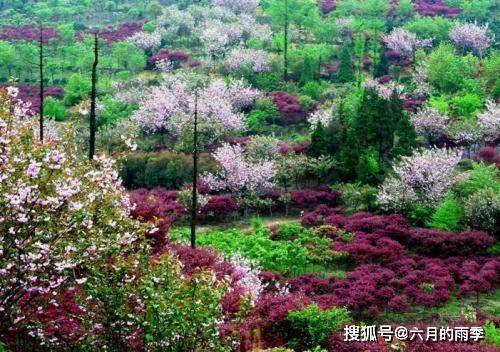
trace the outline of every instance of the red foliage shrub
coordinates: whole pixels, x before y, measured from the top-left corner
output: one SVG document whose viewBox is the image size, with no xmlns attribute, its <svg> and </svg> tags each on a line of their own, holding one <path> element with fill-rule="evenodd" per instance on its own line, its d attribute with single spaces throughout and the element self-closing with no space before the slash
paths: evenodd
<svg viewBox="0 0 500 352">
<path fill-rule="evenodd" d="M 315 189 L 310 189 L 298 190 L 290 192 L 291 197 L 292 201 L 297 208 L 302 209 L 308 209 L 322 204 L 326 206 L 331 206 L 336 204 L 341 194 L 337 191 L 333 190 L 327 185 L 323 185 Z"/>
<path fill-rule="evenodd" d="M 328 15 L 328 14 L 336 9 L 336 5 L 334 0 L 322 0 L 322 11 L 323 15 Z"/>
<path fill-rule="evenodd" d="M 186 62 L 189 58 L 189 54 L 186 53 L 182 51 L 170 51 L 163 49 L 159 51 L 154 55 L 149 58 L 149 62 L 152 64 L 156 64 L 159 61 L 166 60 L 171 61 L 177 63 Z"/>
<path fill-rule="evenodd" d="M 449 18 L 454 18 L 458 16 L 461 11 L 457 8 L 449 7 L 444 0 L 416 0 L 414 5 L 416 10 L 420 15 L 425 16 L 441 16 Z"/>
<path fill-rule="evenodd" d="M 209 199 L 208 203 L 201 208 L 200 213 L 201 218 L 211 218 L 220 219 L 228 216 L 234 213 L 238 210 L 238 204 L 236 200 L 230 196 L 213 196 Z"/>
<path fill-rule="evenodd" d="M 3 29 L 0 32 L 0 40 L 9 41 L 22 40 L 30 42 L 39 42 L 40 38 L 40 28 L 36 27 L 32 25 L 26 25 L 28 26 L 16 27 L 10 26 L 1 28 Z M 59 38 L 60 34 L 59 30 L 54 28 L 43 28 L 42 33 L 43 43 L 47 44 L 50 40 Z"/>
<path fill-rule="evenodd" d="M 14 84 L 19 89 L 19 93 L 17 98 L 21 101 L 30 104 L 30 112 L 33 114 L 38 114 L 40 111 L 40 90 L 38 86 L 29 85 L 25 84 Z M 44 97 L 52 97 L 58 99 L 62 98 L 64 94 L 64 90 L 59 87 L 44 87 Z M 4 88 L 11 85 L 5 84 L 0 84 L 0 88 Z"/>
<path fill-rule="evenodd" d="M 305 114 L 297 97 L 284 92 L 276 92 L 271 95 L 271 98 L 281 113 L 281 117 L 277 122 L 280 124 L 285 125 L 294 124 L 303 121 L 305 118 Z"/>
<path fill-rule="evenodd" d="M 497 151 L 496 147 L 492 146 L 485 146 L 487 147 L 482 147 L 478 152 L 478 158 L 479 160 L 489 164 L 494 163 L 497 156 Z"/>
<path fill-rule="evenodd" d="M 100 37 L 104 38 L 108 43 L 112 43 L 125 40 L 126 38 L 130 37 L 138 32 L 142 30 L 143 22 L 126 22 L 115 28 L 110 26 L 105 30 L 100 32 Z"/>
<path fill-rule="evenodd" d="M 302 276 L 296 277 L 288 281 L 290 288 L 290 292 L 299 292 L 304 294 L 308 296 L 313 296 L 317 295 L 326 294 L 330 292 L 331 288 L 331 283 L 329 280 L 320 278 L 312 274 L 308 274 Z"/>
</svg>

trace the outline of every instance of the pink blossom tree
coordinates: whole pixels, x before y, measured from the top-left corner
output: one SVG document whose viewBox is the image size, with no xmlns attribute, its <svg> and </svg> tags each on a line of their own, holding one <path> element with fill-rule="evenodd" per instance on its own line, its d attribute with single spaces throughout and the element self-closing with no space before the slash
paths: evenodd
<svg viewBox="0 0 500 352">
<path fill-rule="evenodd" d="M 421 151 L 415 151 L 412 156 L 404 157 L 393 167 L 394 172 L 394 176 L 387 178 L 380 188 L 378 196 L 378 202 L 384 207 L 388 209 L 400 210 L 404 209 L 411 203 L 417 202 L 431 205 L 435 205 L 444 198 L 447 192 L 456 180 L 456 168 L 463 154 L 461 150 L 453 150 L 433 148 Z"/>
<path fill-rule="evenodd" d="M 267 52 L 263 50 L 247 49 L 242 48 L 238 48 L 231 51 L 226 58 L 225 65 L 230 72 L 235 72 L 241 69 L 242 67 L 247 66 L 251 68 L 253 72 L 257 73 L 269 71 L 271 68 L 270 63 L 269 56 Z"/>
<path fill-rule="evenodd" d="M 416 132 L 420 135 L 428 138 L 431 143 L 443 133 L 444 133 L 449 122 L 449 118 L 445 115 L 441 115 L 436 109 L 426 107 L 419 110 L 415 113 L 411 115 L 411 120 L 415 127 Z"/>
<path fill-rule="evenodd" d="M 492 101 L 486 102 L 487 110 L 483 112 L 478 115 L 478 123 L 483 133 L 484 139 L 488 142 L 494 142 L 500 138 L 500 105 Z"/>
<path fill-rule="evenodd" d="M 214 5 L 227 7 L 228 8 L 236 13 L 252 13 L 256 9 L 259 4 L 259 0 L 212 0 L 212 4 Z"/>
<path fill-rule="evenodd" d="M 245 87 L 241 81 L 234 81 L 227 84 L 223 81 L 218 79 L 214 80 L 204 87 L 194 88 L 185 77 L 176 75 L 167 76 L 166 80 L 159 86 L 151 88 L 149 92 L 140 104 L 139 108 L 131 118 L 146 132 L 166 131 L 175 136 L 179 135 L 186 126 L 191 126 L 195 108 L 195 95 L 197 95 L 197 107 L 200 118 L 205 121 L 202 126 L 214 132 L 221 132 L 246 128 L 241 109 L 251 105 L 258 95 L 256 91 L 249 87 Z"/>
<path fill-rule="evenodd" d="M 159 48 L 161 45 L 161 40 L 162 40 L 160 32 L 156 31 L 152 33 L 142 31 L 137 33 L 126 39 L 135 45 L 139 48 L 143 50 L 153 50 Z"/>
<path fill-rule="evenodd" d="M 488 25 L 483 26 L 479 26 L 476 24 L 470 23 L 466 23 L 462 24 L 458 23 L 452 29 L 450 33 L 450 38 L 457 46 L 465 49 L 469 49 L 482 56 L 485 51 L 490 45 L 490 39 L 487 34 Z"/>
<path fill-rule="evenodd" d="M 382 36 L 382 40 L 388 48 L 395 52 L 399 56 L 404 58 L 408 58 L 412 56 L 416 49 L 432 45 L 432 39 L 428 39 L 422 40 L 417 39 L 416 35 L 402 28 L 396 28 L 391 32 Z"/>
<path fill-rule="evenodd" d="M 215 159 L 219 163 L 222 169 L 218 173 L 212 174 L 208 173 L 203 176 L 203 182 L 207 184 L 212 191 L 220 191 L 227 190 L 236 194 L 241 195 L 247 192 L 254 193 L 260 193 L 266 191 L 275 187 L 274 178 L 276 177 L 277 171 L 274 162 L 267 160 L 263 161 L 251 160 L 245 156 L 244 150 L 241 145 L 236 145 L 224 144 L 212 154 Z"/>
</svg>

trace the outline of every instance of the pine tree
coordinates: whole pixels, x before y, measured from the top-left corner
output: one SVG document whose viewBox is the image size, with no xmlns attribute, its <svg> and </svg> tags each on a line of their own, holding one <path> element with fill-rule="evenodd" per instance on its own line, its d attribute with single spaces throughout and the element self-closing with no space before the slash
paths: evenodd
<svg viewBox="0 0 500 352">
<path fill-rule="evenodd" d="M 301 78 L 300 80 L 302 85 L 303 85 L 314 80 L 314 75 L 315 67 L 318 65 L 315 65 L 314 59 L 309 56 L 305 56 L 301 74 Z"/>
<path fill-rule="evenodd" d="M 394 148 L 392 152 L 392 157 L 403 155 L 411 155 L 412 151 L 416 146 L 417 135 L 414 126 L 410 120 L 408 115 L 404 108 L 404 103 L 395 90 L 391 96 L 390 103 L 391 111 L 396 124 L 396 129 L 394 133 Z"/>
<path fill-rule="evenodd" d="M 344 45 L 342 50 L 340 67 L 339 70 L 338 79 L 339 77 L 339 82 L 344 83 L 351 82 L 355 80 L 354 69 L 353 71 L 351 55 L 347 46 L 348 45 Z"/>
<path fill-rule="evenodd" d="M 311 136 L 311 144 L 309 148 L 308 153 L 310 156 L 317 157 L 328 154 L 328 144 L 326 135 L 326 131 L 322 123 L 318 123 L 313 132 Z"/>
<path fill-rule="evenodd" d="M 375 68 L 374 73 L 374 77 L 379 77 L 384 76 L 389 74 L 389 66 L 387 57 L 385 47 L 382 47 L 380 51 L 379 60 Z"/>
</svg>

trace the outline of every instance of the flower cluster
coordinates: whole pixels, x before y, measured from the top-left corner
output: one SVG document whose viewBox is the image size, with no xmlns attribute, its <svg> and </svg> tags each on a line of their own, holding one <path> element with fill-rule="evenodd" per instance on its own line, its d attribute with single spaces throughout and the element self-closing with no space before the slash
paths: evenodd
<svg viewBox="0 0 500 352">
<path fill-rule="evenodd" d="M 478 26 L 477 24 L 469 23 L 457 23 L 452 29 L 450 33 L 450 39 L 459 47 L 472 50 L 480 55 L 482 55 L 489 46 L 490 44 L 490 39 L 487 34 L 488 29 L 488 25 L 482 26 Z"/>
<path fill-rule="evenodd" d="M 462 152 L 458 150 L 437 149 L 435 148 L 422 151 L 416 151 L 412 156 L 404 157 L 393 167 L 395 176 L 389 177 L 381 187 L 378 197 L 379 203 L 385 207 L 395 209 L 401 209 L 411 201 L 417 201 L 429 204 L 435 204 L 443 199 L 447 191 L 455 182 L 455 169 L 462 156 Z"/>
<path fill-rule="evenodd" d="M 152 50 L 156 49 L 161 46 L 161 33 L 157 32 L 150 33 L 142 31 L 134 34 L 130 37 L 127 40 L 143 50 Z"/>
<path fill-rule="evenodd" d="M 483 135 L 486 141 L 493 143 L 500 138 L 500 105 L 492 101 L 486 102 L 487 110 L 483 112 L 478 115 L 478 123 L 483 132 Z"/>
<path fill-rule="evenodd" d="M 16 27 L 11 27 L 7 26 L 3 27 L 0 33 L 0 40 L 11 41 L 22 40 L 30 42 L 38 42 L 40 39 L 40 29 L 32 25 L 26 25 L 28 26 Z M 43 28 L 42 33 L 43 41 L 46 45 L 50 40 L 59 38 L 60 34 L 58 29 L 52 28 Z"/>
<path fill-rule="evenodd" d="M 217 191 L 224 190 L 228 190 L 240 195 L 246 191 L 260 193 L 275 187 L 274 180 L 276 173 L 276 169 L 273 161 L 261 161 L 263 162 L 246 160 L 243 148 L 239 145 L 234 145 L 224 144 L 212 154 L 214 158 L 221 165 L 222 170 L 215 174 L 205 174 L 202 181 L 207 184 L 211 190 Z"/>
<path fill-rule="evenodd" d="M 373 89 L 377 92 L 379 96 L 388 101 L 394 93 L 401 95 L 403 92 L 404 86 L 398 84 L 392 80 L 385 84 L 383 84 L 376 80 L 370 79 L 372 78 L 367 78 L 363 83 L 363 87 L 366 89 Z"/>
<path fill-rule="evenodd" d="M 406 58 L 411 57 L 415 50 L 422 47 L 432 46 L 432 39 L 418 40 L 416 35 L 402 28 L 396 28 L 391 33 L 382 35 L 382 40 L 388 48 L 401 57 Z"/>
<path fill-rule="evenodd" d="M 243 115 L 238 110 L 249 105 L 256 97 L 255 91 L 242 85 L 239 81 L 233 82 L 228 85 L 221 80 L 214 80 L 207 86 L 203 88 L 192 88 L 187 80 L 180 75 L 167 76 L 165 80 L 160 86 L 152 87 L 141 102 L 138 110 L 133 114 L 132 119 L 147 132 L 153 132 L 164 129 L 174 135 L 179 135 L 186 127 L 191 126 L 196 106 L 200 119 L 200 125 L 204 128 L 214 131 L 215 134 L 220 134 L 219 130 L 227 130 L 244 129 Z"/>
<path fill-rule="evenodd" d="M 419 110 L 415 113 L 411 115 L 411 120 L 415 127 L 416 132 L 421 135 L 432 139 L 437 138 L 443 133 L 444 133 L 449 122 L 449 118 L 445 115 L 441 115 L 436 109 L 426 107 Z"/>
<path fill-rule="evenodd" d="M 241 48 L 237 48 L 228 53 L 227 58 L 225 64 L 229 71 L 234 72 L 238 71 L 243 67 L 247 66 L 251 68 L 253 72 L 257 73 L 266 72 L 271 69 L 270 64 L 269 56 L 267 52 L 262 50 L 248 49 Z"/>
<path fill-rule="evenodd" d="M 212 0 L 212 4 L 219 6 L 223 6 L 228 8 L 235 12 L 236 13 L 253 13 L 253 12 L 259 4 L 259 0 Z"/>
<path fill-rule="evenodd" d="M 326 127 L 330 125 L 334 119 L 334 113 L 333 108 L 328 108 L 330 109 L 320 109 L 308 115 L 307 120 L 311 128 L 315 129 L 317 125 L 320 124 Z"/>
</svg>

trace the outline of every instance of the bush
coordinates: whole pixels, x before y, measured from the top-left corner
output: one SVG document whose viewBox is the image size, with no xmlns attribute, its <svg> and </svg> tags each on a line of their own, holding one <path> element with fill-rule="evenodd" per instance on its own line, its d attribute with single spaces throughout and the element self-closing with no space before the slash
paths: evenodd
<svg viewBox="0 0 500 352">
<path fill-rule="evenodd" d="M 124 161 L 120 170 L 120 175 L 125 186 L 129 189 L 163 187 L 169 189 L 179 189 L 184 185 L 192 182 L 192 156 L 187 154 L 165 151 L 158 153 L 133 153 L 128 155 Z M 207 154 L 200 154 L 199 165 L 200 174 L 204 172 L 213 172 L 215 169 L 215 163 L 211 157 Z"/>
<path fill-rule="evenodd" d="M 466 181 L 459 185 L 458 189 L 459 193 L 463 197 L 467 197 L 480 190 L 484 188 L 490 187 L 497 192 L 500 192 L 500 174 L 498 170 L 495 165 L 486 165 L 482 163 L 473 163 L 473 169 Z"/>
<path fill-rule="evenodd" d="M 470 196 L 464 201 L 465 215 L 466 222 L 475 229 L 486 231 L 497 232 L 498 220 L 500 217 L 500 193 L 496 191 L 491 187 L 487 187 L 479 190 Z"/>
<path fill-rule="evenodd" d="M 347 183 L 348 184 L 343 184 L 338 187 L 341 194 L 340 201 L 341 199 L 341 203 L 345 208 L 347 213 L 353 213 L 361 211 L 373 211 L 376 207 L 376 203 L 378 190 L 374 187 L 357 183 L 353 184 Z"/>
<path fill-rule="evenodd" d="M 461 117 L 470 118 L 474 116 L 477 110 L 482 108 L 484 104 L 480 97 L 475 94 L 470 93 L 460 96 L 454 97 L 451 101 L 451 107 L 453 111 L 456 116 Z"/>
<path fill-rule="evenodd" d="M 440 229 L 446 231 L 455 231 L 459 229 L 461 221 L 463 220 L 464 214 L 462 206 L 450 193 L 437 208 L 432 217 L 429 223 L 429 226 Z"/>
<path fill-rule="evenodd" d="M 290 312 L 287 317 L 291 324 L 291 332 L 292 338 L 290 342 L 293 347 L 298 347 L 302 349 L 307 348 L 314 348 L 318 346 L 325 347 L 328 341 L 329 336 L 351 320 L 350 314 L 346 308 L 334 308 L 322 311 L 319 308 L 316 304 L 313 304 L 304 309 Z"/>
<path fill-rule="evenodd" d="M 61 101 L 58 100 L 51 97 L 47 97 L 44 101 L 44 115 L 48 117 L 52 117 L 57 121 L 64 121 L 66 118 L 66 110 L 64 106 Z"/>
</svg>

